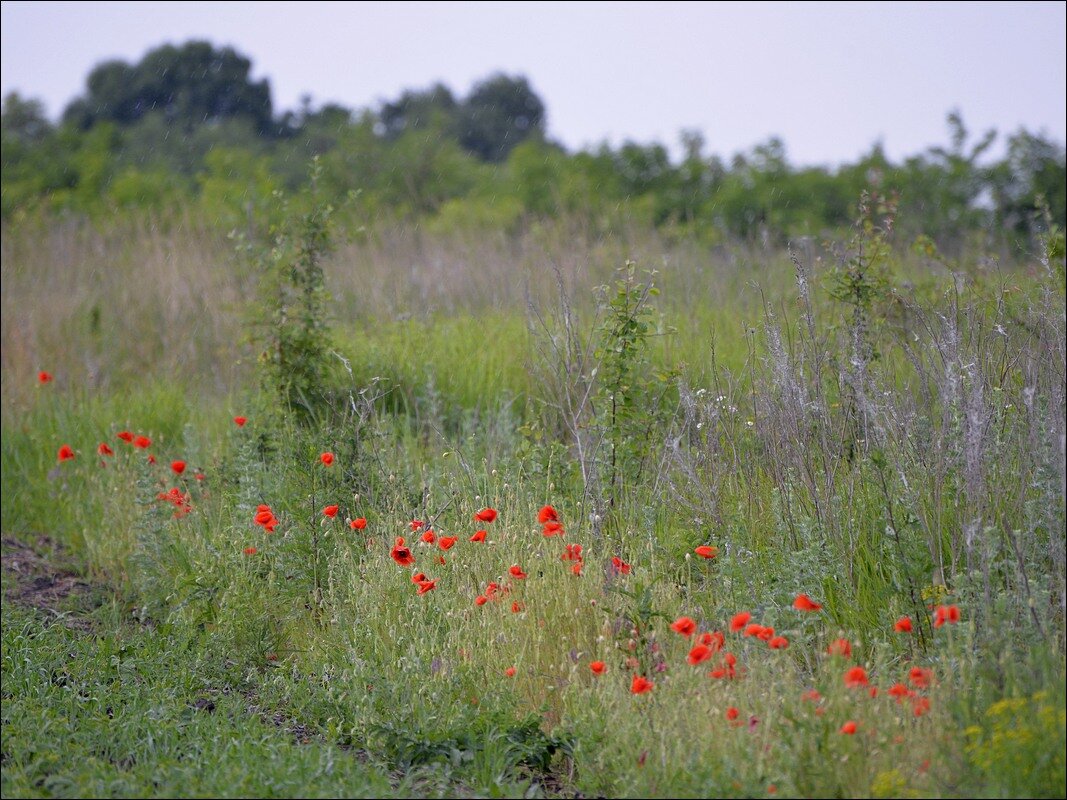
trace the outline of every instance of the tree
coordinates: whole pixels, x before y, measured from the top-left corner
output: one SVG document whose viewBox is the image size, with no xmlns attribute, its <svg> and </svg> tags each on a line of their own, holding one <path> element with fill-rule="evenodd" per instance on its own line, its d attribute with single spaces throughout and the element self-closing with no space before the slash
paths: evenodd
<svg viewBox="0 0 1067 800">
<path fill-rule="evenodd" d="M 451 91 L 444 84 L 438 83 L 425 90 L 406 90 L 396 101 L 383 103 L 378 115 L 386 138 L 394 140 L 408 131 L 431 127 L 443 132 L 453 133 L 456 126 L 458 105 Z"/>
<path fill-rule="evenodd" d="M 502 162 L 513 148 L 529 137 L 543 137 L 545 121 L 545 106 L 524 77 L 513 78 L 502 74 L 497 74 L 476 85 L 459 110 L 459 138 L 462 146 L 482 160 L 497 163 Z"/>
<path fill-rule="evenodd" d="M 251 61 L 230 48 L 215 49 L 209 42 L 193 41 L 180 46 L 166 45 L 148 52 L 136 66 L 120 61 L 110 61 L 97 66 L 88 77 L 86 95 L 74 101 L 65 111 L 64 120 L 86 130 L 101 121 L 111 121 L 123 126 L 131 125 L 152 112 L 161 112 L 169 124 L 191 128 L 228 119 L 241 118 L 249 120 L 259 132 L 268 132 L 272 126 L 272 109 L 269 83 L 265 80 L 254 82 L 250 80 Z"/>
</svg>

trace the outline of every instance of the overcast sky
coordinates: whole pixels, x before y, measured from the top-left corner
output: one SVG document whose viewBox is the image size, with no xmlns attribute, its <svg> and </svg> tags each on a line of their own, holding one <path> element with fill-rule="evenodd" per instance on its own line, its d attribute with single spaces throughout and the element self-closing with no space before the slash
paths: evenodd
<svg viewBox="0 0 1067 800">
<path fill-rule="evenodd" d="M 106 58 L 136 60 L 154 46 L 197 38 L 232 46 L 253 60 L 253 75 L 270 79 L 276 110 L 297 107 L 302 94 L 355 107 L 373 106 L 405 89 L 442 81 L 463 95 L 476 80 L 498 70 L 526 75 L 547 106 L 549 135 L 573 149 L 609 140 L 659 141 L 676 146 L 681 128 L 702 130 L 710 152 L 729 156 L 778 134 L 794 164 L 835 163 L 856 158 L 879 139 L 895 159 L 947 141 L 945 114 L 958 107 L 972 132 L 986 129 L 1043 131 L 1061 143 L 1067 138 L 1066 3 L 680 3 L 658 2 L 470 3 L 2 2 L 2 91 L 40 98 L 54 117 L 83 89 L 89 69 Z"/>
</svg>

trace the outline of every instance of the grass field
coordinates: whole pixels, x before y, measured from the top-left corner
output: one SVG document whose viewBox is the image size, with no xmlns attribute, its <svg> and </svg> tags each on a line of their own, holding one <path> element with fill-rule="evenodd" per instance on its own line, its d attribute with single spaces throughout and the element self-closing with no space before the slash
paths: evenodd
<svg viewBox="0 0 1067 800">
<path fill-rule="evenodd" d="M 193 218 L 94 225 L 52 219 L 5 225 L 2 249 L 3 796 L 1063 796 L 1065 791 L 1065 309 L 1062 260 L 1033 253 L 1010 265 L 909 251 L 874 226 L 839 244 L 803 241 L 792 252 L 703 246 L 634 229 L 607 238 L 546 223 L 513 236 L 384 229 L 336 232 L 332 249 L 297 224 L 271 255 L 236 255 L 226 236 Z"/>
</svg>

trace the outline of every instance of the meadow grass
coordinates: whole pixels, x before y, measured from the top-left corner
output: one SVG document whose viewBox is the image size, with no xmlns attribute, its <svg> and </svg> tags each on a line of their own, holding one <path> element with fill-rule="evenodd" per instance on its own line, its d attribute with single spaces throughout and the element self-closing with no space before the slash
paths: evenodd
<svg viewBox="0 0 1067 800">
<path fill-rule="evenodd" d="M 517 239 L 372 230 L 334 251 L 325 268 L 331 296 L 330 388 L 310 424 L 287 413 L 261 379 L 245 330 L 263 312 L 255 270 L 230 259 L 223 239 L 192 223 L 131 230 L 57 226 L 4 232 L 3 533 L 27 541 L 44 532 L 64 545 L 98 586 L 87 632 L 4 599 L 4 795 L 111 794 L 332 795 L 881 796 L 1062 796 L 1064 790 L 1063 291 L 1040 262 L 1002 270 L 894 258 L 888 285 L 862 313 L 829 297 L 831 256 L 813 245 L 799 252 L 801 286 L 789 254 L 715 251 L 632 232 L 602 241 L 537 227 Z M 615 267 L 633 257 L 660 270 L 648 328 L 626 341 L 607 335 Z M 784 650 L 728 627 L 740 611 L 789 640 Z M 700 633 L 724 631 L 725 648 L 695 667 L 686 660 Z M 544 537 L 536 516 L 546 502 L 557 508 L 567 536 Z M 414 518 L 459 541 L 447 553 L 409 527 Z M 406 537 L 416 563 L 404 570 L 388 555 L 397 535 Z M 280 523 L 272 534 L 252 523 L 258 504 L 269 504 Z M 933 608 L 958 606 L 960 622 L 933 627 Z M 682 637 L 668 626 L 682 614 L 697 622 L 698 636 Z M 581 577 L 562 556 L 565 544 L 583 544 Z M 150 436 L 146 451 L 115 439 L 122 429 Z M 188 515 L 158 497 L 173 487 L 188 497 Z M 871 686 L 846 687 L 845 672 L 862 665 Z M 736 659 L 734 677 L 711 678 L 729 651 Z M 792 607 L 802 591 L 823 604 L 815 613 Z M 421 596 L 410 575 L 418 569 L 437 583 Z M 656 684 L 648 694 L 630 693 L 638 673 Z M 492 524 L 472 519 L 485 506 L 501 512 Z M 69 289 L 53 301 L 46 287 L 61 278 Z M 60 444 L 76 449 L 74 460 L 56 464 Z M 490 581 L 507 589 L 480 606 Z M 912 634 L 893 631 L 900 616 L 912 618 Z M 693 553 L 700 544 L 719 548 L 712 560 Z M 613 432 L 604 408 L 622 406 Z M 36 383 L 39 368 L 55 372 L 55 382 Z"/>
</svg>

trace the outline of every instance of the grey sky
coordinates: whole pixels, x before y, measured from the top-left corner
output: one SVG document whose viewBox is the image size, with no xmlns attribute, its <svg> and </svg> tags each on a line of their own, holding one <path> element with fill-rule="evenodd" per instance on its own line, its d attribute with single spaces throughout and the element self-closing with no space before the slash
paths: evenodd
<svg viewBox="0 0 1067 800">
<path fill-rule="evenodd" d="M 301 94 L 360 108 L 441 79 L 461 95 L 476 80 L 496 70 L 525 74 L 547 105 L 549 134 L 572 148 L 627 139 L 677 144 L 680 129 L 697 128 L 705 134 L 709 151 L 727 156 L 779 134 L 794 163 L 832 163 L 854 158 L 880 139 L 894 159 L 946 141 L 945 114 L 957 107 L 973 132 L 993 126 L 1006 133 L 1023 127 L 1067 140 L 1067 3 L 575 3 L 198 3 L 2 2 L 2 90 L 42 98 L 54 116 L 83 88 L 87 72 L 101 60 L 117 57 L 134 61 L 155 45 L 198 37 L 233 46 L 253 60 L 255 77 L 269 77 L 276 109 L 297 107 Z"/>
</svg>

